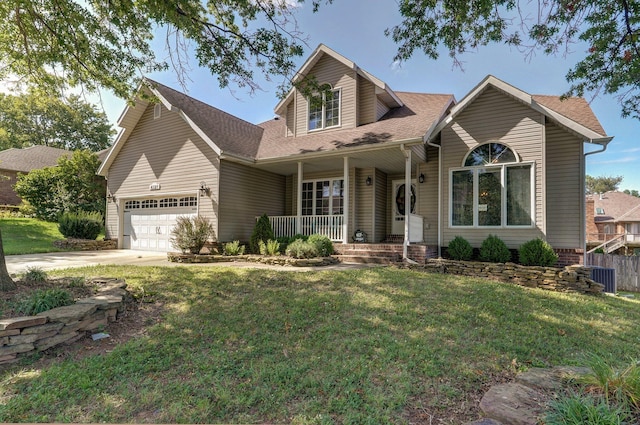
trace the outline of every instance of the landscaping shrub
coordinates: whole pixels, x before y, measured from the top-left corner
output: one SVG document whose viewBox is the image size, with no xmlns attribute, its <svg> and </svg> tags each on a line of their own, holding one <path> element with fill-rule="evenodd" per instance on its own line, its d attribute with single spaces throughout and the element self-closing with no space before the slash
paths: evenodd
<svg viewBox="0 0 640 425">
<path fill-rule="evenodd" d="M 63 213 L 58 220 L 58 227 L 61 234 L 66 238 L 70 238 L 95 240 L 103 229 L 103 216 L 98 212 L 81 212 L 73 212 Z"/>
<path fill-rule="evenodd" d="M 447 252 L 449 257 L 454 260 L 458 260 L 467 261 L 472 259 L 473 253 L 473 248 L 467 240 L 460 236 L 456 236 L 449 244 L 447 248 Z"/>
<path fill-rule="evenodd" d="M 524 243 L 519 250 L 519 261 L 522 265 L 533 266 L 544 266 L 549 267 L 555 265 L 558 260 L 558 255 L 547 242 L 539 238 Z"/>
<path fill-rule="evenodd" d="M 549 410 L 546 414 L 543 422 L 547 425 L 616 425 L 631 424 L 632 416 L 629 408 L 624 403 L 619 405 L 610 405 L 604 399 L 588 394 L 572 394 L 560 398 L 551 402 Z"/>
<path fill-rule="evenodd" d="M 175 227 L 171 231 L 171 242 L 180 249 L 182 253 L 187 253 L 198 254 L 210 238 L 214 236 L 214 229 L 208 218 L 200 216 L 195 217 L 179 216 L 176 221 Z"/>
<path fill-rule="evenodd" d="M 230 256 L 232 256 L 243 255 L 245 251 L 245 246 L 240 244 L 241 243 L 237 240 L 230 242 L 224 244 L 223 249 L 223 255 Z"/>
<path fill-rule="evenodd" d="M 43 283 L 47 281 L 48 277 L 47 273 L 40 267 L 35 266 L 33 267 L 27 267 L 27 271 L 24 276 L 23 280 L 28 283 Z"/>
<path fill-rule="evenodd" d="M 318 234 L 314 234 L 308 237 L 307 241 L 315 246 L 317 251 L 318 255 L 324 257 L 329 256 L 334 253 L 334 249 L 332 241 L 326 236 Z"/>
<path fill-rule="evenodd" d="M 271 256 L 280 254 L 280 244 L 277 240 L 273 240 L 269 239 L 266 243 L 263 241 L 259 241 L 259 250 L 261 255 L 269 255 Z"/>
<path fill-rule="evenodd" d="M 271 224 L 267 214 L 263 214 L 257 221 L 252 233 L 250 237 L 249 246 L 251 252 L 255 253 L 259 253 L 259 241 L 265 242 L 269 240 L 274 240 L 275 238 Z"/>
<path fill-rule="evenodd" d="M 308 241 L 305 241 L 301 239 L 296 239 L 287 246 L 286 253 L 287 255 L 294 258 L 312 258 L 318 256 L 318 252 L 316 246 Z"/>
<path fill-rule="evenodd" d="M 483 242 L 480 249 L 480 259 L 481 261 L 505 263 L 511 260 L 511 252 L 503 241 L 497 236 L 493 235 L 489 235 Z"/>
<path fill-rule="evenodd" d="M 73 299 L 70 293 L 64 290 L 58 289 L 49 289 L 47 290 L 37 290 L 28 296 L 17 302 L 15 309 L 21 313 L 30 316 L 55 308 L 73 304 Z"/>
</svg>

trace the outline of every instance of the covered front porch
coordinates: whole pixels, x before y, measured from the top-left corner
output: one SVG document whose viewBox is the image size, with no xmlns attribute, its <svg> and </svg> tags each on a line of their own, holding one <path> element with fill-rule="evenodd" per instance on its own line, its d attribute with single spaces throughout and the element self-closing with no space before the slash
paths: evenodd
<svg viewBox="0 0 640 425">
<path fill-rule="evenodd" d="M 402 247 L 401 257 L 406 259 L 410 244 L 417 244 L 438 247 L 439 210 L 438 205 L 439 192 L 438 165 L 439 153 L 436 148 L 427 146 L 420 140 L 405 144 L 396 143 L 385 146 L 362 146 L 352 149 L 341 150 L 341 155 L 323 153 L 302 155 L 294 160 L 261 160 L 256 165 L 262 169 L 284 175 L 286 184 L 284 214 L 268 216 L 276 237 L 291 237 L 298 234 L 303 235 L 322 234 L 333 240 L 335 245 L 357 243 L 379 244 L 393 239 L 393 243 Z"/>
</svg>

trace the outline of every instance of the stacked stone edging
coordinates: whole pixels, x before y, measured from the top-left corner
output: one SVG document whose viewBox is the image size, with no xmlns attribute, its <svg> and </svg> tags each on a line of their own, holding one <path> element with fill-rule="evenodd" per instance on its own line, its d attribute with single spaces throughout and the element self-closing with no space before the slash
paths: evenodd
<svg viewBox="0 0 640 425">
<path fill-rule="evenodd" d="M 62 249 L 85 251 L 91 251 L 113 249 L 117 248 L 117 240 L 100 240 L 78 239 L 68 238 L 70 239 L 57 240 L 53 242 L 54 247 Z"/>
<path fill-rule="evenodd" d="M 605 286 L 590 279 L 591 268 L 578 265 L 567 266 L 563 268 L 531 266 L 525 266 L 513 263 L 494 263 L 437 259 L 428 259 L 424 266 L 413 266 L 413 268 L 422 268 L 428 271 L 476 277 L 482 277 L 523 286 L 561 292 L 575 292 L 599 294 L 603 292 Z"/>
<path fill-rule="evenodd" d="M 92 279 L 92 284 L 99 286 L 98 294 L 92 297 L 78 300 L 75 304 L 46 311 L 33 316 L 10 318 L 0 320 L 0 365 L 17 361 L 19 356 L 35 352 L 43 351 L 60 344 L 69 344 L 83 338 L 87 332 L 99 330 L 106 328 L 108 323 L 116 321 L 125 310 L 125 304 L 129 295 L 124 280 L 105 278 Z"/>
<path fill-rule="evenodd" d="M 180 263 L 203 263 L 234 262 L 239 261 L 275 265 L 303 267 L 311 267 L 331 265 L 339 263 L 338 259 L 334 257 L 323 257 L 304 259 L 297 259 L 286 256 L 268 256 L 250 255 L 228 256 L 216 255 L 196 254 L 170 253 L 167 256 L 168 261 Z"/>
</svg>

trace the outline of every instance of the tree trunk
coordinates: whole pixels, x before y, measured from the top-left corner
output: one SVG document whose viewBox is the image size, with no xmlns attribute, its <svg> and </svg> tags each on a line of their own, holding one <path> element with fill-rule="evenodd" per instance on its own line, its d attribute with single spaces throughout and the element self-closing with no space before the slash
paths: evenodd
<svg viewBox="0 0 640 425">
<path fill-rule="evenodd" d="M 17 287 L 15 283 L 9 274 L 6 265 L 4 250 L 3 248 L 1 230 L 0 233 L 0 291 L 7 291 L 15 289 Z"/>
</svg>

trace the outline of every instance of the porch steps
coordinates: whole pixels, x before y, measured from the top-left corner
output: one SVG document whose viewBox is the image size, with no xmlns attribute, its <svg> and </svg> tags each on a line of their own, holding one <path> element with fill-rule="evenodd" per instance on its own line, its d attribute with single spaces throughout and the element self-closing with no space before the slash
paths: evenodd
<svg viewBox="0 0 640 425">
<path fill-rule="evenodd" d="M 352 244 L 342 244 L 336 243 L 334 246 L 336 257 L 342 262 L 349 263 L 372 264 L 397 264 L 402 263 L 403 248 L 402 244 L 391 244 L 387 243 L 373 244 L 364 243 Z M 410 245 L 408 248 L 408 257 L 413 260 L 422 264 L 427 256 L 428 248 L 426 245 Z"/>
</svg>

